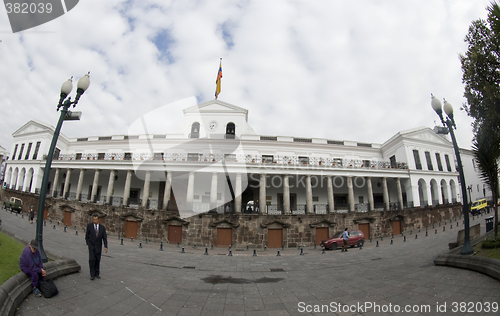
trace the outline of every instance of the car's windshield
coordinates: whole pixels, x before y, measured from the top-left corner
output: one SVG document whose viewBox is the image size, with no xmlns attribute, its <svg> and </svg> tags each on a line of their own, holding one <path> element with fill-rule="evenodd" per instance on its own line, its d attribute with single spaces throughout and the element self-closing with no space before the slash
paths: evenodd
<svg viewBox="0 0 500 316">
<path fill-rule="evenodd" d="M 479 204 L 479 202 L 477 201 L 473 203 L 472 206 L 478 206 Z"/>
<path fill-rule="evenodd" d="M 342 232 L 338 232 L 334 234 L 332 238 L 337 238 L 341 236 L 342 234 Z"/>
</svg>

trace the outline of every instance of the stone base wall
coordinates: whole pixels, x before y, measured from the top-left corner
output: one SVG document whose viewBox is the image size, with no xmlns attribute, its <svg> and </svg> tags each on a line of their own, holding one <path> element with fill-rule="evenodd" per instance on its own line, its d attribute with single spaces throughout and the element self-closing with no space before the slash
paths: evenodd
<svg viewBox="0 0 500 316">
<path fill-rule="evenodd" d="M 356 230 L 362 225 L 369 228 L 369 235 L 374 238 L 393 235 L 393 222 L 398 221 L 403 232 L 417 232 L 438 223 L 460 217 L 462 213 L 461 204 L 381 212 L 292 215 L 228 214 L 206 213 L 197 215 L 184 219 L 179 218 L 175 213 L 163 211 L 119 207 L 51 198 L 46 198 L 46 207 L 50 221 L 64 225 L 65 217 L 71 221 L 70 226 L 82 231 L 90 221 L 93 213 L 98 213 L 110 236 L 125 238 L 131 235 L 136 239 L 168 243 L 169 229 L 171 229 L 171 239 L 176 238 L 183 245 L 212 246 L 226 246 L 230 244 L 234 248 L 260 248 L 269 247 L 269 231 L 274 229 L 273 236 L 281 230 L 282 247 L 313 246 L 316 242 L 316 230 L 320 228 L 327 229 L 329 237 L 346 227 L 350 230 Z M 38 195 L 10 190 L 3 190 L 2 201 L 14 196 L 23 199 L 23 212 L 27 214 L 31 205 L 37 211 Z M 126 231 L 131 228 L 137 231 Z M 221 237 L 225 232 L 225 239 Z"/>
</svg>

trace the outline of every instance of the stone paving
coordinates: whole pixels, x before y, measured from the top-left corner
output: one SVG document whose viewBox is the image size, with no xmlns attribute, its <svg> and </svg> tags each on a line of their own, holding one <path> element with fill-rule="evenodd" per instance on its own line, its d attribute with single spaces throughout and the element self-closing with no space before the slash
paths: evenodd
<svg viewBox="0 0 500 316">
<path fill-rule="evenodd" d="M 394 244 L 390 244 L 391 238 L 371 242 L 367 241 L 362 249 L 352 248 L 346 253 L 339 251 L 327 251 L 323 255 L 321 249 L 305 248 L 302 256 L 297 248 L 281 250 L 281 256 L 277 257 L 277 249 L 257 250 L 253 257 L 253 250 L 232 250 L 233 256 L 228 256 L 228 249 L 216 248 L 208 250 L 208 255 L 204 255 L 205 247 L 185 247 L 185 254 L 175 245 L 164 245 L 162 252 L 158 243 L 143 243 L 140 249 L 138 241 L 125 240 L 122 246 L 116 236 L 108 236 L 109 250 L 101 259 L 101 278 L 91 281 L 89 277 L 88 256 L 83 231 L 76 235 L 75 228 L 68 228 L 66 233 L 63 227 L 48 223 L 44 230 L 44 247 L 47 253 L 61 257 L 74 258 L 82 267 L 82 272 L 54 279 L 60 294 L 50 299 L 40 298 L 29 295 L 19 307 L 17 315 L 250 315 L 500 315 L 500 282 L 477 272 L 433 265 L 434 258 L 448 251 L 448 243 L 456 240 L 458 220 L 429 228 L 427 238 L 424 232 L 406 232 L 406 242 L 401 235 L 394 237 Z M 35 224 L 30 224 L 26 218 L 1 210 L 2 230 L 26 242 L 35 236 Z M 479 223 L 484 234 L 485 216 L 471 220 L 471 225 Z"/>
</svg>

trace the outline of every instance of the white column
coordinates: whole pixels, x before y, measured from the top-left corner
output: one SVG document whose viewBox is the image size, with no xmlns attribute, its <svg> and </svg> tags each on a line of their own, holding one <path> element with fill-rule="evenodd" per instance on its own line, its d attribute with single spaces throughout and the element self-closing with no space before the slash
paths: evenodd
<svg viewBox="0 0 500 316">
<path fill-rule="evenodd" d="M 285 215 L 287 215 L 291 214 L 290 197 L 289 179 L 289 175 L 288 174 L 284 174 L 283 177 L 283 211 Z"/>
<path fill-rule="evenodd" d="M 68 168 L 66 172 L 66 176 L 64 186 L 63 194 L 63 198 L 67 198 L 68 193 L 69 189 L 71 174 L 72 169 Z"/>
<path fill-rule="evenodd" d="M 83 183 L 84 177 L 85 169 L 80 169 L 79 177 L 76 194 L 76 198 L 79 202 L 81 200 L 81 196 Z"/>
<path fill-rule="evenodd" d="M 373 193 L 372 182 L 370 177 L 366 177 L 368 200 L 370 207 L 369 211 L 374 211 L 374 200 Z"/>
<path fill-rule="evenodd" d="M 33 174 L 33 178 L 31 190 L 31 193 L 35 193 L 37 188 L 41 189 L 41 184 L 42 178 L 40 174 L 42 171 L 42 169 L 38 168 L 36 168 Z"/>
<path fill-rule="evenodd" d="M 400 178 L 396 178 L 397 191 L 398 197 L 399 206 L 400 210 L 404 209 L 403 202 L 402 188 L 401 187 Z"/>
<path fill-rule="evenodd" d="M 164 195 L 163 202 L 163 209 L 167 211 L 167 207 L 170 200 L 171 189 L 172 177 L 173 172 L 171 171 L 167 171 L 167 175 L 166 179 Z"/>
<path fill-rule="evenodd" d="M 348 193 L 349 211 L 354 213 L 355 209 L 354 194 L 353 189 L 353 185 L 352 176 L 348 176 L 347 179 Z"/>
<path fill-rule="evenodd" d="M 305 213 L 307 214 L 311 214 L 313 213 L 313 209 L 312 192 L 311 179 L 310 175 L 306 175 L 306 208 Z"/>
<path fill-rule="evenodd" d="M 112 204 L 112 200 L 111 200 L 113 192 L 114 183 L 115 179 L 115 170 L 111 170 L 108 182 L 107 194 L 106 197 L 107 201 L 105 202 L 108 204 Z"/>
<path fill-rule="evenodd" d="M 56 196 L 57 192 L 57 188 L 59 179 L 59 168 L 55 168 L 55 174 L 53 184 L 52 192 L 52 196 Z"/>
<path fill-rule="evenodd" d="M 146 171 L 146 172 L 143 189 L 142 202 L 142 207 L 147 207 L 147 202 L 149 197 L 150 183 L 151 171 Z"/>
<path fill-rule="evenodd" d="M 213 209 L 217 207 L 217 195 L 218 177 L 218 173 L 213 171 L 211 181 L 210 200 L 210 209 Z"/>
<path fill-rule="evenodd" d="M 96 169 L 95 171 L 93 183 L 91 194 L 91 200 L 92 202 L 96 202 L 97 201 L 96 194 L 97 196 L 98 182 L 100 173 L 100 169 Z"/>
<path fill-rule="evenodd" d="M 194 184 L 195 176 L 194 172 L 190 172 L 189 175 L 188 179 L 188 183 L 186 199 L 186 210 L 192 211 L 193 206 L 194 194 Z"/>
<path fill-rule="evenodd" d="M 259 210 L 261 214 L 266 214 L 266 174 L 262 173 L 263 174 L 260 174 L 259 196 Z"/>
<path fill-rule="evenodd" d="M 382 178 L 383 192 L 383 196 L 385 208 L 386 212 L 387 211 L 390 209 L 389 204 L 389 197 L 388 193 L 387 178 L 385 177 Z"/>
<path fill-rule="evenodd" d="M 332 213 L 334 212 L 334 196 L 333 191 L 332 176 L 327 176 L 327 195 L 329 212 Z"/>
<path fill-rule="evenodd" d="M 242 175 L 241 173 L 237 173 L 236 175 L 235 194 L 235 212 L 237 213 L 241 213 L 242 203 L 242 180 Z"/>
<path fill-rule="evenodd" d="M 29 192 L 29 186 L 32 175 L 30 177 L 29 172 L 29 170 L 25 172 L 25 174 L 23 186 L 23 192 Z"/>
<path fill-rule="evenodd" d="M 123 197 L 123 206 L 128 206 L 128 200 L 130 195 L 131 179 L 132 174 L 132 170 L 128 170 L 127 173 L 125 184 L 124 192 Z"/>
</svg>

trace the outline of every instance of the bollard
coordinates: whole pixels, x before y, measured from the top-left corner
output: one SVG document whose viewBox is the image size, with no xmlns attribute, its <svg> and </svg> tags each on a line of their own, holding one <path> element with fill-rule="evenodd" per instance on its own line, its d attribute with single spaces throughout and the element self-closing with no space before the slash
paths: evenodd
<svg viewBox="0 0 500 316">
<path fill-rule="evenodd" d="M 458 220 L 456 226 L 457 228 L 459 225 Z"/>
<path fill-rule="evenodd" d="M 369 242 L 372 242 L 372 237 L 370 237 Z"/>
<path fill-rule="evenodd" d="M 177 248 L 181 247 L 180 246 L 179 241 L 177 244 Z"/>
<path fill-rule="evenodd" d="M 133 242 L 133 237 L 131 237 L 131 242 Z"/>
<path fill-rule="evenodd" d="M 57 223 L 57 226 L 61 225 L 60 224 L 59 220 Z"/>
<path fill-rule="evenodd" d="M 391 239 L 395 238 L 394 237 L 394 234 L 391 234 Z"/>
<path fill-rule="evenodd" d="M 53 228 L 54 229 L 56 229 L 56 225 L 54 223 Z"/>
<path fill-rule="evenodd" d="M 46 219 L 44 222 L 44 226 L 46 226 Z"/>
<path fill-rule="evenodd" d="M 160 245 L 160 251 L 163 251 L 163 242 L 161 242 Z"/>
<path fill-rule="evenodd" d="M 267 249 L 267 245 L 264 246 L 264 251 L 268 250 Z"/>
<path fill-rule="evenodd" d="M 74 235 L 78 236 L 78 231 L 76 230 L 75 232 L 77 233 Z"/>
<path fill-rule="evenodd" d="M 64 232 L 66 232 L 66 225 L 64 228 Z"/>
<path fill-rule="evenodd" d="M 211 250 L 213 250 L 213 243 L 211 246 Z"/>
<path fill-rule="evenodd" d="M 454 228 L 453 227 L 453 225 L 450 225 L 450 229 Z"/>
<path fill-rule="evenodd" d="M 280 250 L 277 250 L 277 256 L 282 256 L 280 254 Z"/>
<path fill-rule="evenodd" d="M 380 240 L 383 241 L 383 237 L 382 235 Z"/>
<path fill-rule="evenodd" d="M 148 243 L 148 239 L 146 237 L 146 245 Z"/>
<path fill-rule="evenodd" d="M 412 235 L 412 230 L 410 230 L 410 235 Z"/>
<path fill-rule="evenodd" d="M 418 233 L 420 233 L 420 227 L 418 230 Z"/>
<path fill-rule="evenodd" d="M 317 249 L 316 244 L 314 244 L 314 249 Z"/>
<path fill-rule="evenodd" d="M 249 251 L 249 246 L 247 244 L 246 249 L 246 251 Z"/>
<path fill-rule="evenodd" d="M 415 239 L 418 239 L 418 235 L 415 235 Z"/>
<path fill-rule="evenodd" d="M 183 246 L 181 252 L 181 253 L 185 253 L 184 248 Z"/>
<path fill-rule="evenodd" d="M 435 229 L 435 234 L 437 234 L 437 229 Z"/>
<path fill-rule="evenodd" d="M 359 250 L 362 250 L 364 242 L 359 245 Z"/>
<path fill-rule="evenodd" d="M 193 248 L 196 249 L 196 244 L 195 245 L 194 243 Z"/>
<path fill-rule="evenodd" d="M 123 245 L 123 238 L 121 238 L 121 244 L 119 245 Z"/>
<path fill-rule="evenodd" d="M 229 250 L 229 252 L 228 256 L 232 256 L 232 250 Z"/>
<path fill-rule="evenodd" d="M 255 248 L 253 251 L 253 255 L 254 257 L 257 256 Z"/>
<path fill-rule="evenodd" d="M 207 248 L 206 246 L 204 255 L 208 255 L 208 246 Z"/>
<path fill-rule="evenodd" d="M 379 244 L 377 240 L 376 247 L 379 247 Z"/>
<path fill-rule="evenodd" d="M 304 255 L 303 250 L 303 248 L 301 248 L 301 250 L 300 255 Z"/>
<path fill-rule="evenodd" d="M 393 244 L 393 240 L 392 238 L 390 244 L 392 245 Z"/>
<path fill-rule="evenodd" d="M 322 254 L 323 254 L 327 253 L 325 251 L 325 247 L 322 247 Z"/>
<path fill-rule="evenodd" d="M 445 226 L 443 226 L 443 231 L 445 231 Z"/>
<path fill-rule="evenodd" d="M 427 237 L 428 236 L 428 232 L 427 230 L 425 236 Z"/>
<path fill-rule="evenodd" d="M 24 218 L 24 214 L 22 214 L 22 220 Z"/>
<path fill-rule="evenodd" d="M 434 223 L 432 228 L 434 229 L 435 227 Z"/>
<path fill-rule="evenodd" d="M 142 241 L 140 241 L 139 248 L 142 248 Z"/>
<path fill-rule="evenodd" d="M 229 245 L 228 250 L 229 252 L 231 249 L 231 245 Z"/>
<path fill-rule="evenodd" d="M 404 242 L 406 242 L 406 236 L 404 236 Z"/>
</svg>

